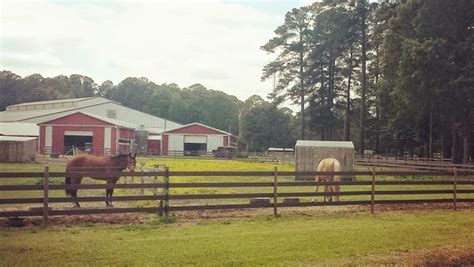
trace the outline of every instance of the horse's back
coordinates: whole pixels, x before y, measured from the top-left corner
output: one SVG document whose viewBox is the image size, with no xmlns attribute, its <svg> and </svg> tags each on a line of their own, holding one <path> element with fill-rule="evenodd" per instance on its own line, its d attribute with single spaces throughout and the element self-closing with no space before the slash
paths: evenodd
<svg viewBox="0 0 474 267">
<path fill-rule="evenodd" d="M 330 172 L 339 171 L 341 170 L 341 166 L 338 160 L 334 158 L 328 158 L 324 159 L 319 163 L 317 167 L 317 171 L 326 172 Z"/>
<path fill-rule="evenodd" d="M 84 155 L 79 155 L 73 158 L 68 160 L 66 166 L 66 170 L 72 171 L 76 170 L 77 171 L 101 171 L 102 168 L 106 168 L 108 164 L 108 162 L 107 157 L 100 157 L 91 155 L 83 154 Z"/>
</svg>

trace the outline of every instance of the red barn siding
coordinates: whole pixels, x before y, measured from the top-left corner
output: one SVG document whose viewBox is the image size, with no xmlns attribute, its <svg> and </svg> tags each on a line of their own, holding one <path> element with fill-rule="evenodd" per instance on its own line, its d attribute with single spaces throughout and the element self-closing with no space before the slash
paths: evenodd
<svg viewBox="0 0 474 267">
<path fill-rule="evenodd" d="M 92 154 L 97 155 L 104 155 L 104 127 L 87 127 L 69 126 L 65 126 L 53 126 L 52 132 L 53 136 L 52 137 L 52 153 L 64 154 L 64 135 L 65 131 L 89 131 L 93 133 L 92 150 Z"/>
<path fill-rule="evenodd" d="M 48 122 L 45 124 L 53 125 L 57 124 L 64 125 L 79 125 L 83 126 L 100 125 L 104 126 L 108 125 L 112 125 L 112 124 L 90 116 L 85 114 L 79 113 L 73 113 L 75 114 L 68 115 Z"/>
<path fill-rule="evenodd" d="M 111 152 L 112 154 L 116 154 L 117 150 L 117 134 L 116 132 L 117 128 L 112 128 L 111 133 Z"/>
<path fill-rule="evenodd" d="M 147 145 L 148 149 L 148 153 L 156 154 L 160 154 L 161 148 L 161 141 L 159 140 L 148 140 L 148 144 Z"/>
<path fill-rule="evenodd" d="M 162 155 L 168 155 L 169 140 L 169 136 L 167 134 L 163 134 L 162 137 Z"/>
<path fill-rule="evenodd" d="M 125 139 L 134 139 L 134 130 L 127 129 L 121 128 L 120 131 L 120 138 Z"/>
<path fill-rule="evenodd" d="M 229 136 L 224 136 L 223 141 L 223 146 L 229 146 Z"/>
</svg>

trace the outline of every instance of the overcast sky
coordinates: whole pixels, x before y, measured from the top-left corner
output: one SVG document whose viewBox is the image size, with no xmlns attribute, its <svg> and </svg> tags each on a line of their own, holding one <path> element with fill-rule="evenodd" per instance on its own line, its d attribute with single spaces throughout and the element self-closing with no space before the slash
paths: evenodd
<svg viewBox="0 0 474 267">
<path fill-rule="evenodd" d="M 44 76 L 69 75 L 75 73 L 86 75 L 92 78 L 99 84 L 106 80 L 112 80 L 116 85 L 125 78 L 131 76 L 146 77 L 157 84 L 175 82 L 181 87 L 186 87 L 198 82 L 211 89 L 220 90 L 244 100 L 255 93 L 264 97 L 271 91 L 272 81 L 264 82 L 260 81 L 262 67 L 274 57 L 259 49 L 273 35 L 273 31 L 284 22 L 284 14 L 292 8 L 307 4 L 309 0 L 245 1 L 144 1 L 140 2 L 92 1 L 33 1 L 25 2 L 1 0 L 0 59 L 1 69 L 12 71 L 22 76 L 38 72 Z"/>
</svg>

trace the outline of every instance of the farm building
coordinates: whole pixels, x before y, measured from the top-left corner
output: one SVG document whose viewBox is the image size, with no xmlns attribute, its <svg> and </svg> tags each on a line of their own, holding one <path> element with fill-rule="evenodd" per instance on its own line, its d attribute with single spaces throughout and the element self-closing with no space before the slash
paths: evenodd
<svg viewBox="0 0 474 267">
<path fill-rule="evenodd" d="M 161 140 L 161 150 L 163 155 L 195 155 L 210 154 L 221 146 L 229 146 L 230 142 L 231 134 L 227 132 L 220 130 L 198 123 L 192 123 L 176 129 L 168 131 L 162 133 Z"/>
<path fill-rule="evenodd" d="M 165 131 L 181 127 L 181 124 L 141 112 L 124 106 L 117 102 L 100 97 L 90 97 L 86 98 L 80 98 L 59 100 L 35 102 L 25 103 L 13 105 L 6 107 L 6 111 L 0 112 L 0 122 L 22 122 L 39 124 L 45 122 L 76 112 L 82 112 L 104 118 L 121 121 L 126 123 L 133 124 L 136 128 L 144 129 L 150 133 L 159 134 Z"/>
<path fill-rule="evenodd" d="M 36 153 L 37 147 L 37 137 L 29 137 L 7 136 L 0 136 L 0 162 L 27 162 L 34 161 Z"/>
<path fill-rule="evenodd" d="M 82 98 L 25 103 L 8 106 L 4 112 L 0 112 L 0 123 L 16 125 L 25 124 L 33 125 L 37 128 L 35 136 L 39 139 L 38 152 L 42 154 L 66 154 L 71 153 L 73 148 L 97 155 L 123 153 L 131 150 L 146 153 L 167 155 L 169 151 L 178 152 L 177 155 L 190 154 L 195 154 L 199 151 L 207 153 L 211 153 L 213 149 L 230 144 L 230 134 L 199 123 L 184 126 L 178 123 L 151 115 L 123 106 L 119 103 L 100 97 Z M 21 131 L 19 127 L 12 127 L 16 131 Z M 166 136 L 161 135 L 166 132 Z"/>
<path fill-rule="evenodd" d="M 315 171 L 320 161 L 326 158 L 335 158 L 341 163 L 342 171 L 352 171 L 353 169 L 354 157 L 355 151 L 353 143 L 349 141 L 320 141 L 298 140 L 295 147 L 295 168 L 296 172 L 310 172 Z M 298 179 L 302 179 L 302 177 L 295 177 Z"/>
<path fill-rule="evenodd" d="M 121 121 L 105 118 L 95 115 L 83 112 L 75 112 L 40 124 L 39 152 L 42 154 L 72 154 L 73 147 L 89 153 L 97 155 L 123 153 L 127 153 L 131 151 L 135 133 L 133 125 Z"/>
</svg>

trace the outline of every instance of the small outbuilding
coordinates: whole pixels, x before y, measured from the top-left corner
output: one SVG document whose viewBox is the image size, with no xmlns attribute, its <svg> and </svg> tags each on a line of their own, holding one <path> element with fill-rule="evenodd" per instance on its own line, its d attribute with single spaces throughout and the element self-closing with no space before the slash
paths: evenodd
<svg viewBox="0 0 474 267">
<path fill-rule="evenodd" d="M 192 123 L 182 127 L 168 131 L 162 133 L 161 148 L 161 155 L 189 155 L 193 156 L 202 155 L 212 155 L 212 151 L 217 149 L 222 146 L 229 146 L 230 142 L 231 134 L 227 132 L 205 125 L 198 123 Z"/>
<path fill-rule="evenodd" d="M 28 137 L 6 136 L 0 136 L 0 162 L 8 162 L 12 163 L 17 162 L 30 162 L 34 161 L 37 149 L 37 137 Z"/>
<path fill-rule="evenodd" d="M 295 172 L 310 172 L 315 171 L 320 161 L 326 158 L 335 158 L 341 163 L 342 171 L 352 171 L 353 169 L 354 157 L 355 151 L 353 143 L 350 141 L 324 141 L 302 140 L 298 140 L 295 147 Z M 296 179 L 308 179 L 308 177 L 296 177 Z M 353 179 L 349 176 L 345 176 L 346 179 Z"/>
</svg>

